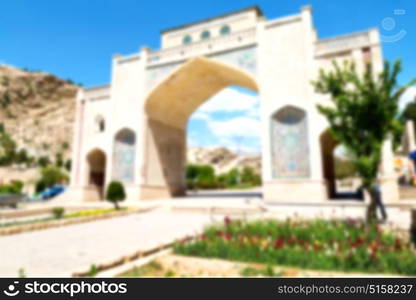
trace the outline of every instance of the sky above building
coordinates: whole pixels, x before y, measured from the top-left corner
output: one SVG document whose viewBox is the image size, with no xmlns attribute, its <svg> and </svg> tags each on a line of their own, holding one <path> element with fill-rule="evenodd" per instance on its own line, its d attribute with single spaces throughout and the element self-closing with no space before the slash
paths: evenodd
<svg viewBox="0 0 416 300">
<path fill-rule="evenodd" d="M 160 44 L 160 30 L 229 12 L 257 4 L 269 20 L 287 15 L 298 13 L 301 6 L 312 5 L 313 9 L 314 24 L 321 39 L 376 27 L 380 29 L 384 57 L 389 60 L 402 59 L 404 70 L 400 77 L 400 83 L 404 84 L 416 75 L 416 0 L 379 1 L 375 0 L 360 1 L 342 0 L 335 1 L 317 0 L 256 1 L 240 0 L 180 1 L 95 0 L 47 1 L 16 0 L 2 2 L 0 13 L 0 63 L 12 65 L 22 68 L 45 71 L 87 86 L 102 84 L 110 81 L 112 54 L 128 54 L 136 52 L 144 45 L 157 50 Z M 257 134 L 259 123 L 259 109 L 260 101 L 257 95 L 240 88 L 233 88 L 222 91 L 198 109 L 193 115 L 189 122 L 188 140 L 190 145 L 207 146 L 222 145 L 243 152 L 258 152 L 260 142 Z M 403 99 L 402 106 L 416 96 L 416 87 L 412 87 Z"/>
</svg>

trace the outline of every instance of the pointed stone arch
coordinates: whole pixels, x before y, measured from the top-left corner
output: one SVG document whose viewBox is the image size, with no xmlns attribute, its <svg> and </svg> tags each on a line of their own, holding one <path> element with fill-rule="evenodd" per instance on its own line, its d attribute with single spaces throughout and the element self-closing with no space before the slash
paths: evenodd
<svg viewBox="0 0 416 300">
<path fill-rule="evenodd" d="M 184 195 L 186 188 L 185 176 L 184 172 L 186 161 L 186 125 L 191 114 L 202 104 L 219 91 L 231 85 L 240 86 L 258 92 L 258 86 L 255 78 L 247 72 L 209 58 L 198 57 L 190 60 L 177 69 L 158 85 L 152 89 L 146 98 L 144 107 L 147 120 L 145 137 L 147 146 L 143 159 L 146 163 L 143 169 L 145 181 L 142 198 L 166 196 Z"/>
<path fill-rule="evenodd" d="M 190 60 L 182 65 L 150 91 L 145 101 L 145 111 L 148 118 L 179 128 L 184 128 L 190 115 L 203 103 L 216 93 L 228 86 L 232 85 L 239 86 L 258 92 L 258 86 L 255 78 L 247 72 L 210 58 L 202 57 L 198 57 Z"/>
<path fill-rule="evenodd" d="M 94 194 L 93 196 L 94 200 L 99 199 L 104 199 L 104 194 L 106 178 L 105 177 L 107 165 L 107 159 L 106 155 L 104 151 L 98 148 L 95 148 L 89 152 L 86 157 L 88 169 L 87 167 L 87 185 L 92 188 Z"/>
</svg>

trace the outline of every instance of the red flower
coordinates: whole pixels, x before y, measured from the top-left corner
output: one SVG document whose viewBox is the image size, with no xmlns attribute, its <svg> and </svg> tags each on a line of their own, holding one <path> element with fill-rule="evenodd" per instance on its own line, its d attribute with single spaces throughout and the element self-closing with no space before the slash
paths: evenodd
<svg viewBox="0 0 416 300">
<path fill-rule="evenodd" d="M 350 243 L 350 245 L 353 249 L 354 248 L 358 247 L 364 243 L 364 239 L 362 237 L 358 237 L 355 241 Z"/>
<path fill-rule="evenodd" d="M 364 243 L 364 239 L 362 237 L 358 237 L 356 240 L 356 242 L 358 245 L 362 245 L 360 244 Z"/>
<path fill-rule="evenodd" d="M 284 244 L 284 240 L 281 238 L 280 238 L 276 240 L 274 244 L 274 248 L 276 249 L 281 248 Z"/>
<path fill-rule="evenodd" d="M 229 226 L 232 221 L 230 217 L 226 216 L 224 219 L 224 222 L 227 227 Z"/>
<path fill-rule="evenodd" d="M 225 235 L 223 236 L 226 240 L 230 240 L 232 238 L 232 234 L 230 233 L 225 233 L 227 234 L 223 234 Z"/>
</svg>

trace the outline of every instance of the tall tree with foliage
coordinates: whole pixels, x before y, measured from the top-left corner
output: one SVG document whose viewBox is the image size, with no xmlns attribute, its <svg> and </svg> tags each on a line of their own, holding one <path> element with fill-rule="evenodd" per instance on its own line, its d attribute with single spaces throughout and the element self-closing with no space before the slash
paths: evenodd
<svg viewBox="0 0 416 300">
<path fill-rule="evenodd" d="M 346 147 L 353 155 L 357 172 L 362 181 L 363 187 L 370 195 L 370 202 L 367 209 L 367 222 L 375 220 L 377 205 L 377 176 L 382 157 L 382 150 L 384 141 L 401 134 L 403 129 L 400 119 L 398 103 L 400 98 L 409 86 L 416 83 L 415 79 L 405 86 L 398 86 L 397 78 L 402 69 L 401 62 L 397 60 L 392 66 L 386 61 L 382 72 L 376 74 L 371 65 L 367 65 L 364 72 L 357 71 L 355 64 L 346 62 L 341 66 L 335 62 L 333 70 L 327 71 L 321 70 L 317 81 L 313 82 L 317 92 L 330 95 L 333 106 L 318 105 L 319 112 L 325 116 L 330 125 L 330 131 L 334 138 Z"/>
</svg>

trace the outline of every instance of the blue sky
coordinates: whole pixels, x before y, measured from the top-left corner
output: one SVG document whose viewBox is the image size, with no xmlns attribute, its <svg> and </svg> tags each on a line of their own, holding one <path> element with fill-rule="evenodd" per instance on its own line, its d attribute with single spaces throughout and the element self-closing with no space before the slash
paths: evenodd
<svg viewBox="0 0 416 300">
<path fill-rule="evenodd" d="M 51 1 L 15 0 L 2 2 L 0 13 L 0 62 L 21 67 L 46 71 L 90 86 L 109 82 L 110 75 L 110 64 L 112 55 L 116 53 L 125 54 L 136 52 L 141 46 L 146 45 L 157 50 L 159 46 L 159 30 L 228 12 L 253 5 L 259 5 L 268 19 L 300 12 L 299 7 L 308 4 L 312 5 L 314 10 L 314 23 L 320 38 L 329 37 L 379 26 L 381 34 L 388 38 L 405 31 L 404 37 L 393 43 L 383 43 L 383 53 L 385 58 L 390 60 L 401 58 L 405 69 L 400 78 L 401 83 L 407 82 L 411 77 L 416 75 L 416 0 L 379 1 L 375 0 L 360 1 L 342 0 L 333 1 L 321 0 L 251 1 L 245 0 L 175 1 L 91 0 Z M 189 124 L 189 140 L 191 144 L 208 146 L 220 144 L 246 151 L 255 150 L 259 144 L 258 137 L 252 136 L 251 132 L 243 137 L 239 137 L 240 132 L 233 132 L 233 127 L 238 127 L 246 121 L 251 129 L 257 124 L 258 117 L 254 112 L 258 106 L 258 99 L 240 88 L 232 91 L 224 91 L 227 101 L 234 102 L 237 96 L 245 97 L 250 104 L 245 109 L 230 110 L 231 104 L 222 110 L 203 107 L 195 113 Z M 409 100 L 416 92 L 415 88 L 405 96 Z M 403 14 L 394 14 L 397 9 L 401 10 Z M 217 96 L 224 100 L 224 93 Z M 225 131 L 222 135 L 216 134 Z"/>
</svg>

